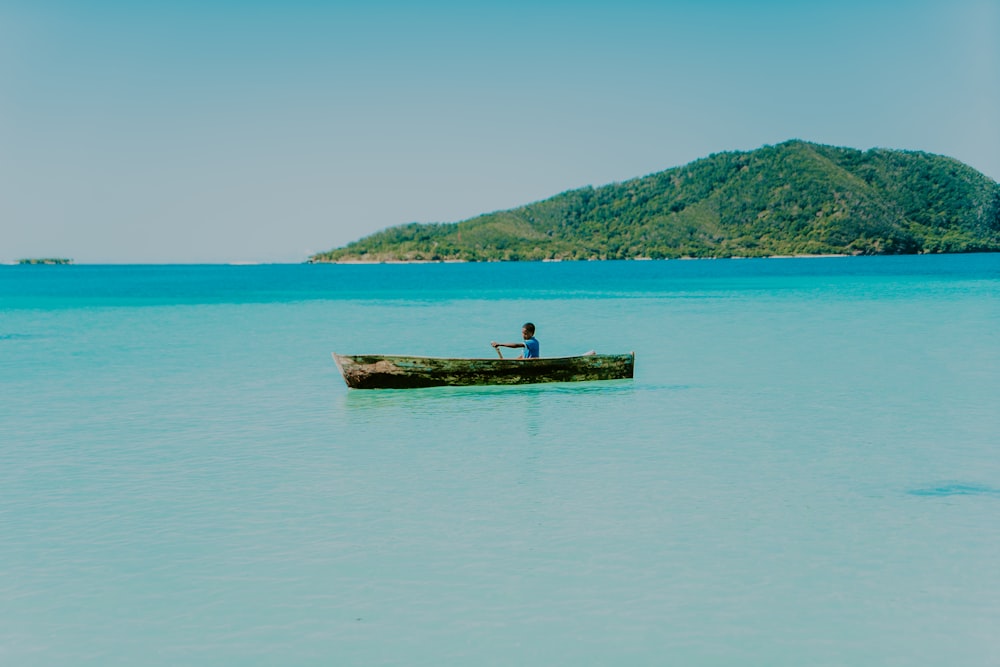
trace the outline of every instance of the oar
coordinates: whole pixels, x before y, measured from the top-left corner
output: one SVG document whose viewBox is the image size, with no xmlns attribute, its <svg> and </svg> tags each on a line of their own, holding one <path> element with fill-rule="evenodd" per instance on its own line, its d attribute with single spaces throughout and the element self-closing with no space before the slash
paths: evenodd
<svg viewBox="0 0 1000 667">
<path fill-rule="evenodd" d="M 495 349 L 497 352 L 499 357 L 502 359 L 504 358 L 501 351 L 500 346 L 496 346 Z"/>
</svg>

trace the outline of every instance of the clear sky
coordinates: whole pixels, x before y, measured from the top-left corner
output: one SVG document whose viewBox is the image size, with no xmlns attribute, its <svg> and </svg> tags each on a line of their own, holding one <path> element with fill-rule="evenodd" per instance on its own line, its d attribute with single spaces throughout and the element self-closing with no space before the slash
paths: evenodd
<svg viewBox="0 0 1000 667">
<path fill-rule="evenodd" d="M 722 150 L 747 150 L 793 138 L 840 146 L 920 150 L 952 156 L 1000 181 L 1000 0 L 678 1 L 447 1 L 192 0 L 0 0 L 0 261 L 43 256 L 71 257 L 78 262 L 294 262 L 390 226 L 410 222 L 451 222 L 536 201 L 569 189 L 616 182 L 677 166 Z"/>
</svg>

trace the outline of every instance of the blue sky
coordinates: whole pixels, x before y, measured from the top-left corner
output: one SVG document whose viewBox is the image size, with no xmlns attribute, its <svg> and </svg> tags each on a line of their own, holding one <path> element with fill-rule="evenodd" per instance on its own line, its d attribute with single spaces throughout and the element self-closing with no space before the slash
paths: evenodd
<svg viewBox="0 0 1000 667">
<path fill-rule="evenodd" d="M 61 255 L 81 262 L 295 262 L 387 227 L 408 222 L 450 222 L 535 201 L 572 188 L 610 183 L 670 168 L 723 150 L 747 150 L 793 138 L 856 148 L 886 147 L 948 154 L 1000 181 L 1000 4 L 996 0 L 788 2 L 680 1 L 441 2 L 195 1 L 167 2 L 0 0 L 0 260 Z"/>
</svg>

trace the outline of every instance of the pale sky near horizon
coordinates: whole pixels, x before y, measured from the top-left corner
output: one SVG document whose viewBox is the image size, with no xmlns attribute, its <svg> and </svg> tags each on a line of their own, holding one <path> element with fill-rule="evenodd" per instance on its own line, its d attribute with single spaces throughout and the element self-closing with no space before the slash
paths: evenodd
<svg viewBox="0 0 1000 667">
<path fill-rule="evenodd" d="M 885 147 L 950 155 L 1000 181 L 1000 0 L 683 1 L 333 2 L 315 0 L 117 1 L 0 0 L 0 263 L 24 257 L 69 257 L 81 263 L 295 262 L 390 226 L 411 222 L 451 222 L 543 199 L 569 189 L 627 180 L 727 150 L 748 150 L 794 138 L 853 148 Z"/>
</svg>

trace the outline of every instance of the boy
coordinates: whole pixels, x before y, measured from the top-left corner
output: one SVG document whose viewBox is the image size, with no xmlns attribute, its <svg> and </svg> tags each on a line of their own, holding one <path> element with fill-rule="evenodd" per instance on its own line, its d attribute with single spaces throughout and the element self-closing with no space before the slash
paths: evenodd
<svg viewBox="0 0 1000 667">
<path fill-rule="evenodd" d="M 528 322 L 523 325 L 522 330 L 522 336 L 524 342 L 505 343 L 491 342 L 491 344 L 496 350 L 498 347 L 519 348 L 524 348 L 524 353 L 517 358 L 524 359 L 538 358 L 540 346 L 538 341 L 534 338 L 535 328 L 533 323 Z"/>
</svg>

